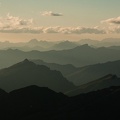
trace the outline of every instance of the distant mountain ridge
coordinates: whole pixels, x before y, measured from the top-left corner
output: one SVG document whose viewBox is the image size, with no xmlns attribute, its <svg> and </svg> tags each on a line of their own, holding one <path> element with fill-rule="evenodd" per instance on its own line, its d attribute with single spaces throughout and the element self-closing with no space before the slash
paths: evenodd
<svg viewBox="0 0 120 120">
<path fill-rule="evenodd" d="M 97 40 L 87 39 L 83 39 L 77 42 L 82 45 L 84 44 L 87 44 L 91 46 L 98 47 L 105 47 L 116 46 L 120 46 L 120 38 L 106 38 L 102 40 Z"/>
<path fill-rule="evenodd" d="M 52 70 L 58 70 L 59 71 L 65 76 L 69 74 L 75 72 L 73 71 L 77 71 L 77 68 L 74 66 L 70 64 L 60 65 L 62 64 L 50 63 L 45 62 L 42 60 L 38 60 L 40 59 L 36 60 L 32 59 L 34 60 L 29 60 L 35 63 L 36 64 L 40 65 L 44 65 L 48 67 Z"/>
<path fill-rule="evenodd" d="M 63 41 L 59 43 L 54 45 L 49 49 L 54 50 L 60 50 L 71 49 L 76 47 L 79 46 L 77 43 L 68 41 Z"/>
<path fill-rule="evenodd" d="M 49 41 L 49 40 L 47 41 L 34 39 L 29 40 L 31 41 L 25 42 L 12 43 L 8 41 L 2 42 L 0 42 L 0 48 L 1 50 L 6 49 L 18 49 L 24 51 L 30 51 L 35 50 L 42 51 L 57 50 L 62 50 L 76 48 L 74 47 L 80 46 L 86 44 L 95 48 L 102 47 L 109 47 L 114 46 L 118 46 L 117 48 L 113 47 L 115 48 L 113 49 L 118 49 L 120 45 L 120 38 L 105 38 L 107 39 L 99 40 L 86 39 L 82 39 L 79 41 L 73 41 L 75 40 L 71 41 L 67 40 L 55 41 Z"/>
<path fill-rule="evenodd" d="M 71 42 L 67 40 L 65 41 L 53 41 L 55 42 L 51 41 L 46 41 L 34 39 L 29 40 L 31 41 L 26 42 L 12 43 L 8 41 L 2 42 L 0 42 L 0 48 L 3 49 L 10 49 L 8 48 L 13 49 L 18 49 L 24 51 L 29 51 L 33 50 L 44 51 L 53 50 L 57 50 L 70 49 L 75 47 L 79 45 L 75 42 Z"/>
<path fill-rule="evenodd" d="M 109 61 L 113 61 L 118 60 L 120 59 L 120 50 L 115 50 L 107 48 L 101 47 L 103 48 L 93 48 L 87 45 L 87 44 L 71 49 L 67 50 L 63 50 L 55 51 L 56 50 L 47 51 L 43 52 L 37 51 L 24 52 L 19 50 L 10 50 L 12 49 L 6 50 L 1 50 L 0 53 L 0 60 L 1 60 L 0 64 L 0 68 L 4 68 L 12 65 L 16 63 L 21 61 L 26 58 L 31 59 L 40 59 L 47 62 L 51 63 L 64 64 L 73 64 L 75 66 L 80 67 L 93 64 L 101 63 Z"/>
</svg>

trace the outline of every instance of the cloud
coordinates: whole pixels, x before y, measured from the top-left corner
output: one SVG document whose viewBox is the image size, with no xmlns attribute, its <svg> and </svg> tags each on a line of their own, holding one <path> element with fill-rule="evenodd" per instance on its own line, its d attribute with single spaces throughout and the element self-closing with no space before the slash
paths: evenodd
<svg viewBox="0 0 120 120">
<path fill-rule="evenodd" d="M 70 34 L 104 34 L 106 33 L 105 30 L 100 30 L 96 28 L 92 28 L 78 27 L 74 28 L 68 27 L 61 27 L 55 26 L 57 27 L 15 27 L 17 28 L 13 27 L 8 27 L 0 28 L 0 32 L 9 33 L 31 33 L 36 34 L 45 33 L 43 34 L 50 33 L 55 33 Z"/>
<path fill-rule="evenodd" d="M 94 28 L 90 27 L 92 28 L 86 27 L 63 27 L 58 26 L 54 27 L 47 27 L 42 29 L 43 33 L 56 33 L 71 34 L 87 34 L 85 33 L 90 34 L 104 34 L 107 33 L 103 30 L 96 28 L 98 27 L 92 27 Z"/>
<path fill-rule="evenodd" d="M 109 27 L 108 32 L 109 33 L 115 33 L 119 34 L 120 32 L 120 26 L 116 26 L 112 27 Z"/>
<path fill-rule="evenodd" d="M 33 24 L 33 19 L 23 19 L 19 17 L 13 16 L 9 14 L 7 14 L 7 16 L 5 18 L 3 17 L 0 18 L 0 32 L 3 33 L 29 33 L 36 34 L 45 33 L 43 34 L 50 33 L 55 33 L 70 34 L 104 34 L 107 32 L 103 29 L 98 28 L 100 27 L 79 27 L 81 26 L 75 27 L 62 27 L 58 26 L 50 27 L 43 27 L 39 26 L 35 27 L 36 25 Z"/>
<path fill-rule="evenodd" d="M 100 21 L 103 23 L 116 24 L 120 24 L 120 17 L 115 17 L 117 18 L 111 18 L 106 20 Z"/>
<path fill-rule="evenodd" d="M 0 19 L 0 28 L 14 28 L 26 26 L 30 26 L 33 22 L 33 20 L 31 19 L 25 20 L 27 19 L 22 19 L 19 17 L 15 17 L 10 15 L 10 14 L 6 14 L 8 15 L 4 18 L 2 16 Z"/>
<path fill-rule="evenodd" d="M 63 16 L 63 14 L 61 13 L 55 13 L 51 11 L 45 11 L 41 13 L 41 15 L 46 16 Z"/>
<path fill-rule="evenodd" d="M 101 29 L 100 29 L 97 27 L 75 27 L 77 28 L 73 28 L 69 29 L 70 34 L 71 33 L 78 34 L 86 34 L 84 33 L 91 34 L 105 34 L 105 31 Z"/>
</svg>

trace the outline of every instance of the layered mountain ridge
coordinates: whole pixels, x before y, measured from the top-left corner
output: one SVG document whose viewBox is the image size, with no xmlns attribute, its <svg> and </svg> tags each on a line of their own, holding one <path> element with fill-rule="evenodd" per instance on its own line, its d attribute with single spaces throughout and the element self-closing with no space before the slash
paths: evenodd
<svg viewBox="0 0 120 120">
<path fill-rule="evenodd" d="M 0 70 L 0 88 L 1 88 L 7 91 L 11 91 L 15 89 L 16 89 L 30 85 L 37 85 L 43 87 L 48 87 L 53 90 L 56 91 L 60 92 L 64 92 L 69 90 L 75 88 L 75 86 L 65 78 L 63 76 L 60 72 L 55 70 L 51 70 L 47 67 L 43 65 L 37 65 L 30 61 L 26 59 L 25 60 L 12 66 L 11 67 Z"/>
</svg>

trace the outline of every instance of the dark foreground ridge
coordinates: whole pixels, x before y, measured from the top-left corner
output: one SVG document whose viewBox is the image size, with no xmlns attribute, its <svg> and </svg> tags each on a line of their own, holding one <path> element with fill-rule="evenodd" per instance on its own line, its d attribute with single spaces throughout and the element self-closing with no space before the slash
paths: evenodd
<svg viewBox="0 0 120 120">
<path fill-rule="evenodd" d="M 112 87 L 101 90 L 95 92 L 91 92 L 86 94 L 82 94 L 74 97 L 68 97 L 61 93 L 57 93 L 45 87 L 40 87 L 33 85 L 27 87 L 15 90 L 9 93 L 5 92 L 4 90 L 0 90 L 0 116 L 1 120 L 9 120 L 7 119 L 14 120 L 78 120 L 95 119 L 99 118 L 100 119 L 111 119 L 109 118 L 115 119 L 119 119 L 120 118 L 119 114 L 120 106 L 120 87 Z"/>
</svg>

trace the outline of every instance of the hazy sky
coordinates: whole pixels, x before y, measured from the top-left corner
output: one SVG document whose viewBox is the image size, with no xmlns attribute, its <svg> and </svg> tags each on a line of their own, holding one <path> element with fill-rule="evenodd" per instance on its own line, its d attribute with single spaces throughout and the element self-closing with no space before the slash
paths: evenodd
<svg viewBox="0 0 120 120">
<path fill-rule="evenodd" d="M 105 37 L 120 37 L 120 13 L 120 9 L 119 4 L 120 6 L 120 0 L 0 0 L 0 39 L 1 41 L 8 40 L 17 42 L 18 41 L 26 41 L 32 39 L 32 38 L 36 38 L 40 40 L 60 40 L 64 39 L 77 40 L 84 38 L 101 39 Z"/>
</svg>

